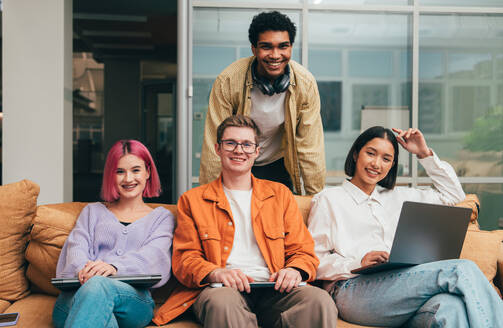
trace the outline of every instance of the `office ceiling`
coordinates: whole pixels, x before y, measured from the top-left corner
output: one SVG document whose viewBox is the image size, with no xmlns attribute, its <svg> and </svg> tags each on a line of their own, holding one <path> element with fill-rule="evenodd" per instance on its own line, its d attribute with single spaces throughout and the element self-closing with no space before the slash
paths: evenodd
<svg viewBox="0 0 503 328">
<path fill-rule="evenodd" d="M 105 1 L 99 0 L 73 0 L 73 8 L 74 52 L 90 52 L 99 63 L 107 59 L 149 59 L 176 62 L 177 26 L 177 0 L 109 0 Z"/>
</svg>

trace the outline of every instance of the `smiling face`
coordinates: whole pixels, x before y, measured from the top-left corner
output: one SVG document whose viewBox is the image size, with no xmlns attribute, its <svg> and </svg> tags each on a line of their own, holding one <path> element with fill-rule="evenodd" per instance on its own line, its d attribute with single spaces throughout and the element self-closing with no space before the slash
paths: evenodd
<svg viewBox="0 0 503 328">
<path fill-rule="evenodd" d="M 256 158 L 259 156 L 259 147 L 257 147 L 253 153 L 249 154 L 244 152 L 241 146 L 237 145 L 233 151 L 226 151 L 221 144 L 216 143 L 215 148 L 217 155 L 221 158 L 222 174 L 237 175 L 249 174 Z M 223 133 L 222 139 L 227 141 L 231 140 L 240 143 L 255 143 L 256 136 L 253 129 L 248 127 L 235 127 L 231 126 L 226 128 Z"/>
<path fill-rule="evenodd" d="M 141 198 L 148 179 L 151 176 L 145 166 L 145 162 L 140 158 L 131 154 L 126 154 L 119 159 L 115 175 L 116 186 L 119 194 L 119 199 L 128 199 Z"/>
<path fill-rule="evenodd" d="M 354 175 L 351 182 L 365 192 L 370 195 L 373 191 L 377 183 L 386 177 L 393 165 L 394 156 L 395 154 L 393 145 L 389 140 L 382 138 L 373 138 L 363 146 L 359 153 L 355 155 L 356 166 Z"/>
<path fill-rule="evenodd" d="M 266 31 L 258 34 L 258 41 L 256 47 L 252 45 L 252 51 L 257 59 L 257 70 L 259 75 L 273 81 L 283 74 L 288 63 L 291 57 L 292 49 L 292 45 L 287 31 Z"/>
</svg>

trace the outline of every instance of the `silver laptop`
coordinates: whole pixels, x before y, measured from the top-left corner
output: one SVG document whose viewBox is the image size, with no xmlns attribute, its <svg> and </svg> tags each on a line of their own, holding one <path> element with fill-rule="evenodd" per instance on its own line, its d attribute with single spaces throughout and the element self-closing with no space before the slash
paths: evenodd
<svg viewBox="0 0 503 328">
<path fill-rule="evenodd" d="M 468 208 L 406 201 L 403 204 L 388 262 L 367 266 L 352 270 L 351 273 L 366 274 L 442 260 L 459 258 L 464 241 L 472 210 Z"/>
<path fill-rule="evenodd" d="M 144 275 L 118 276 L 110 276 L 107 278 L 118 280 L 129 284 L 135 287 L 142 288 L 149 288 L 151 287 L 161 280 L 162 276 L 159 274 L 146 274 Z M 80 281 L 76 278 L 52 278 L 51 283 L 57 288 L 63 291 L 69 290 L 73 290 L 78 289 L 81 285 Z"/>
</svg>

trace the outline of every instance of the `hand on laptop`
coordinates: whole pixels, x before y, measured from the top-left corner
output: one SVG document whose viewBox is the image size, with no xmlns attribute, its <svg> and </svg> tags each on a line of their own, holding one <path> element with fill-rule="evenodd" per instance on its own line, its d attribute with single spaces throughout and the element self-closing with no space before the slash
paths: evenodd
<svg viewBox="0 0 503 328">
<path fill-rule="evenodd" d="M 244 274 L 241 270 L 237 269 L 218 268 L 212 271 L 204 280 L 205 282 L 212 283 L 222 283 L 224 286 L 237 289 L 241 292 L 245 291 L 248 293 L 252 292 L 249 283 L 254 281 L 252 278 Z"/>
<path fill-rule="evenodd" d="M 276 281 L 274 289 L 282 292 L 286 291 L 287 293 L 291 291 L 293 287 L 297 287 L 302 280 L 301 275 L 299 271 L 293 268 L 284 268 L 274 273 L 270 276 L 269 281 Z"/>
<path fill-rule="evenodd" d="M 362 267 L 387 262 L 389 258 L 389 253 L 384 251 L 372 251 L 370 252 L 369 252 L 362 258 L 361 263 Z"/>
<path fill-rule="evenodd" d="M 78 275 L 79 281 L 83 284 L 92 277 L 96 275 L 104 276 L 108 276 L 116 274 L 117 272 L 116 268 L 113 266 L 100 260 L 96 261 L 88 261 L 84 267 L 79 271 Z"/>
</svg>

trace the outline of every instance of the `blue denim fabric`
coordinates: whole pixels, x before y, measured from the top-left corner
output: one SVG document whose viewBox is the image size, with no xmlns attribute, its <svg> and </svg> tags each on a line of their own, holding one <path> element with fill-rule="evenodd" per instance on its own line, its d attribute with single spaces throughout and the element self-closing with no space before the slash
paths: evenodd
<svg viewBox="0 0 503 328">
<path fill-rule="evenodd" d="M 112 328 L 113 327 L 125 327 L 129 328 L 144 327 L 149 324 L 153 316 L 154 302 L 148 289 L 137 289 L 125 283 L 100 276 L 95 276 L 90 279 L 75 292 L 62 292 L 57 299 L 53 312 L 53 323 L 56 328 L 65 327 L 93 328 L 100 327 Z"/>
<path fill-rule="evenodd" d="M 503 302 L 474 262 L 466 260 L 448 260 L 429 263 L 407 268 L 360 276 L 338 283 L 333 295 L 341 318 L 349 322 L 371 326 L 399 327 L 404 325 L 408 327 L 474 327 L 479 328 L 490 327 L 494 328 L 503 327 Z"/>
</svg>

